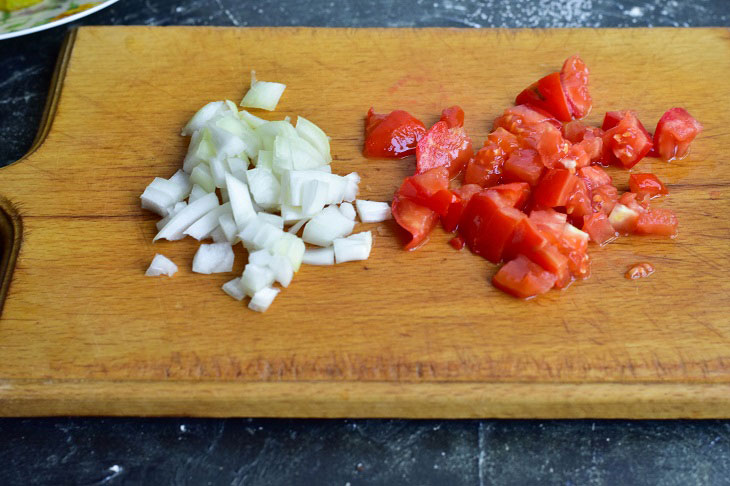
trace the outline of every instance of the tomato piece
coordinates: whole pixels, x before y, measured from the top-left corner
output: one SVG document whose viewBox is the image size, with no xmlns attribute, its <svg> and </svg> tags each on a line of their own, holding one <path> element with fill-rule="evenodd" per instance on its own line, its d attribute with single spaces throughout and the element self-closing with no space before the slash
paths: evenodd
<svg viewBox="0 0 730 486">
<path fill-rule="evenodd" d="M 451 203 L 455 201 L 455 197 L 449 190 L 449 173 L 447 167 L 437 167 L 421 174 L 417 174 L 406 178 L 399 189 L 398 194 L 432 210 L 443 216 L 448 212 Z"/>
<path fill-rule="evenodd" d="M 575 120 L 568 123 L 564 124 L 561 130 L 565 139 L 574 144 L 581 147 L 589 157 L 592 162 L 601 159 L 603 152 L 603 138 L 604 133 L 601 128 L 586 126 L 581 121 Z"/>
<path fill-rule="evenodd" d="M 452 232 L 457 229 L 463 212 L 471 197 L 482 190 L 481 186 L 474 184 L 466 184 L 452 191 L 457 200 L 452 202 L 445 217 L 442 217 L 442 223 L 445 230 L 449 232 Z"/>
<path fill-rule="evenodd" d="M 557 119 L 561 121 L 567 121 L 571 120 L 571 114 L 569 104 L 562 87 L 560 73 L 556 72 L 544 77 L 534 83 L 524 90 L 516 97 L 515 104 L 527 104 L 545 110 Z"/>
<path fill-rule="evenodd" d="M 659 180 L 657 176 L 651 173 L 635 173 L 629 175 L 629 185 L 631 192 L 636 193 L 642 192 L 648 194 L 651 198 L 661 195 L 665 195 L 669 193 L 665 185 Z"/>
<path fill-rule="evenodd" d="M 411 234 L 411 238 L 404 248 L 407 250 L 413 250 L 426 242 L 428 237 L 438 220 L 438 214 L 427 207 L 422 206 L 407 198 L 398 197 L 397 193 L 394 197 L 392 205 L 392 213 L 395 220 L 400 226 Z"/>
<path fill-rule="evenodd" d="M 494 144 L 499 147 L 506 156 L 510 155 L 514 151 L 521 147 L 519 139 L 513 134 L 501 127 L 499 127 L 488 135 L 485 145 L 486 147 L 490 143 Z"/>
<path fill-rule="evenodd" d="M 526 182 L 533 187 L 537 185 L 544 170 L 544 166 L 540 160 L 538 154 L 535 150 L 527 149 L 518 149 L 509 156 L 505 162 L 502 170 L 505 180 L 519 182 Z"/>
<path fill-rule="evenodd" d="M 642 193 L 626 192 L 620 196 L 617 203 L 628 207 L 639 213 L 645 212 L 649 207 L 649 202 L 650 198 L 647 193 Z"/>
<path fill-rule="evenodd" d="M 535 202 L 544 207 L 548 207 L 565 206 L 572 191 L 576 184 L 577 178 L 567 170 L 563 169 L 550 169 L 540 181 L 535 190 L 534 197 Z"/>
<path fill-rule="evenodd" d="M 464 123 L 464 111 L 458 106 L 453 106 L 443 110 L 439 121 L 445 121 L 449 128 L 463 127 Z"/>
<path fill-rule="evenodd" d="M 578 178 L 573 189 L 573 190 L 569 196 L 565 206 L 567 215 L 569 216 L 572 222 L 582 226 L 584 216 L 591 214 L 593 210 L 591 202 L 591 192 L 587 187 L 586 183 L 583 179 Z"/>
<path fill-rule="evenodd" d="M 623 118 L 614 126 L 605 132 L 603 139 L 604 154 L 607 162 L 616 162 L 628 170 L 641 160 L 649 151 L 653 145 L 650 137 L 639 121 L 634 112 L 629 110 L 623 112 Z"/>
<path fill-rule="evenodd" d="M 691 143 L 694 139 L 702 130 L 703 126 L 683 108 L 677 107 L 669 110 L 661 117 L 657 125 L 654 135 L 654 143 L 659 156 L 663 159 L 668 161 L 676 159 L 681 159 L 688 155 Z"/>
<path fill-rule="evenodd" d="M 464 248 L 465 244 L 464 240 L 459 236 L 457 236 L 449 240 L 449 244 L 456 250 L 460 250 Z"/>
<path fill-rule="evenodd" d="M 529 184 L 524 182 L 519 182 L 515 183 L 511 183 L 493 186 L 488 190 L 495 192 L 499 195 L 506 205 L 520 209 L 522 208 L 529 198 L 531 190 Z"/>
<path fill-rule="evenodd" d="M 594 212 L 601 212 L 607 215 L 611 212 L 618 199 L 618 191 L 616 187 L 609 184 L 607 184 L 596 188 L 591 193 L 591 203 Z"/>
<path fill-rule="evenodd" d="M 415 153 L 417 144 L 426 132 L 425 126 L 422 122 L 403 110 L 395 110 L 388 114 L 376 114 L 371 107 L 366 118 L 366 135 L 363 153 L 368 157 L 401 158 Z"/>
<path fill-rule="evenodd" d="M 483 187 L 488 187 L 498 183 L 501 176 L 505 159 L 504 153 L 500 147 L 493 143 L 489 143 L 479 150 L 474 157 L 468 162 L 464 177 L 464 182 L 468 184 L 477 184 Z"/>
<path fill-rule="evenodd" d="M 567 156 L 570 148 L 570 144 L 566 142 L 559 130 L 549 125 L 545 130 L 532 132 L 524 136 L 525 142 L 532 148 L 538 152 L 541 161 L 544 166 L 548 168 L 555 168 L 560 160 Z"/>
<path fill-rule="evenodd" d="M 560 213 L 551 208 L 531 211 L 529 219 L 542 233 L 550 235 L 552 242 L 558 242 L 562 236 L 564 231 L 567 219 L 567 215 L 563 213 Z"/>
<path fill-rule="evenodd" d="M 551 126 L 559 129 L 561 126 L 561 122 L 550 115 L 536 108 L 526 105 L 518 105 L 505 110 L 503 115 L 494 120 L 493 129 L 495 131 L 500 127 L 513 134 L 519 136 L 536 131 L 542 131 Z"/>
<path fill-rule="evenodd" d="M 505 205 L 498 194 L 488 189 L 473 196 L 467 205 L 465 209 L 459 225 L 460 234 L 471 251 L 494 263 L 498 263 L 502 258 L 505 247 L 510 241 L 516 227 L 521 220 L 526 219 L 525 214 L 514 208 Z"/>
<path fill-rule="evenodd" d="M 638 128 L 642 131 L 647 138 L 651 139 L 651 136 L 644 126 L 640 121 L 635 111 L 631 110 L 620 110 L 618 111 L 610 111 L 605 113 L 603 122 L 601 128 L 604 132 L 609 130 L 617 126 L 626 115 L 627 112 L 631 112 L 636 119 Z"/>
<path fill-rule="evenodd" d="M 588 234 L 591 240 L 602 246 L 612 241 L 618 237 L 618 234 L 608 220 L 608 217 L 603 212 L 598 212 L 585 217 L 582 230 Z"/>
<path fill-rule="evenodd" d="M 578 278 L 587 278 L 590 274 L 590 258 L 587 252 L 587 246 L 591 236 L 570 224 L 566 224 L 564 232 L 559 241 L 558 246 L 559 250 L 567 257 L 569 269 L 572 275 Z"/>
<path fill-rule="evenodd" d="M 573 120 L 566 123 L 561 127 L 561 131 L 565 139 L 572 143 L 577 143 L 583 140 L 586 132 L 589 130 L 589 126 L 578 120 Z"/>
<path fill-rule="evenodd" d="M 636 234 L 645 235 L 656 235 L 674 237 L 677 235 L 678 221 L 675 214 L 671 210 L 659 208 L 653 208 L 639 215 L 635 230 Z"/>
<path fill-rule="evenodd" d="M 570 282 L 570 274 L 568 266 L 568 260 L 536 225 L 528 218 L 520 221 L 515 228 L 511 241 L 505 249 L 503 256 L 507 259 L 522 254 L 545 269 L 556 275 L 556 287 L 563 288 Z"/>
<path fill-rule="evenodd" d="M 447 167 L 452 178 L 459 173 L 473 156 L 472 144 L 463 127 L 449 128 L 447 121 L 439 121 L 433 125 L 418 143 L 416 149 L 417 173 L 422 173 L 435 167 Z"/>
<path fill-rule="evenodd" d="M 599 167 L 593 166 L 581 168 L 577 173 L 577 176 L 584 180 L 589 190 L 593 190 L 604 185 L 612 184 L 612 178 L 606 171 Z"/>
<path fill-rule="evenodd" d="M 589 166 L 591 162 L 590 155 L 586 152 L 586 148 L 582 143 L 581 143 L 570 146 L 567 154 L 563 159 L 559 160 L 561 166 L 570 169 L 578 169 Z"/>
<path fill-rule="evenodd" d="M 560 75 L 562 86 L 569 104 L 572 116 L 576 118 L 583 118 L 590 112 L 592 105 L 592 99 L 588 88 L 589 80 L 589 70 L 583 61 L 577 54 L 568 58 L 565 62 L 561 70 Z"/>
<path fill-rule="evenodd" d="M 516 297 L 525 299 L 542 294 L 550 290 L 554 285 L 556 276 L 545 270 L 541 267 L 524 256 L 521 255 L 503 265 L 495 275 L 492 280 L 494 286 Z"/>
<path fill-rule="evenodd" d="M 624 205 L 620 203 L 617 203 L 612 210 L 608 217 L 609 222 L 614 229 L 621 234 L 629 234 L 633 232 L 637 224 L 640 214 L 636 209 Z"/>
</svg>

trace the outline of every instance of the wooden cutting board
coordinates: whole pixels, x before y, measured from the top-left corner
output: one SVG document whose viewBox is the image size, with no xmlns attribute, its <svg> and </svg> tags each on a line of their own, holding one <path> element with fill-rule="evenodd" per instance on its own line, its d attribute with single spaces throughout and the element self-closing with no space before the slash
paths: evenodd
<svg viewBox="0 0 730 486">
<path fill-rule="evenodd" d="M 84 27 L 72 33 L 62 52 L 45 119 L 33 150 L 21 161 L 0 171 L 4 236 L 5 301 L 0 322 L 0 415 L 147 415 L 357 417 L 730 417 L 730 162 L 729 158 L 730 36 L 727 29 L 526 30 Z M 494 118 L 511 103 L 516 93 L 578 51 L 590 67 L 594 108 L 588 121 L 598 124 L 606 110 L 633 108 L 650 129 L 667 108 L 683 105 L 705 125 L 689 159 L 669 164 L 652 158 L 641 162 L 637 170 L 655 173 L 668 184 L 672 195 L 657 204 L 678 212 L 681 232 L 675 240 L 627 237 L 603 249 L 592 248 L 593 277 L 524 303 L 491 287 L 495 266 L 467 251 L 453 251 L 443 230 L 436 230 L 429 244 L 415 252 L 403 252 L 393 222 L 359 226 L 375 232 L 371 260 L 332 267 L 304 267 L 265 315 L 254 313 L 219 290 L 234 274 L 196 275 L 190 269 L 196 241 L 153 243 L 156 216 L 140 209 L 138 197 L 154 176 L 170 176 L 180 165 L 189 140 L 178 135 L 186 120 L 208 100 L 242 98 L 253 68 L 261 79 L 284 82 L 288 87 L 272 119 L 300 114 L 318 123 L 332 137 L 333 167 L 340 175 L 355 170 L 362 175 L 361 198 L 389 200 L 402 178 L 413 171 L 414 161 L 367 160 L 361 156 L 364 114 L 371 105 L 381 112 L 402 107 L 431 124 L 446 105 L 459 104 L 466 110 L 468 131 L 480 146 Z M 181 269 L 173 278 L 145 278 L 143 272 L 156 252 L 169 256 Z M 648 279 L 633 282 L 622 277 L 629 264 L 651 261 L 657 272 Z M 625 189 L 629 173 L 614 171 L 615 182 Z M 246 262 L 245 252 L 237 247 L 236 275 Z"/>
</svg>

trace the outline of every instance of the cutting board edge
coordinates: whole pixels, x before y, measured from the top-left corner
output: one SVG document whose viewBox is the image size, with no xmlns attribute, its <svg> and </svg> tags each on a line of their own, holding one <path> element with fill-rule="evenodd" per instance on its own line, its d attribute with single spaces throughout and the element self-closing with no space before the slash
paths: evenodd
<svg viewBox="0 0 730 486">
<path fill-rule="evenodd" d="M 376 418 L 446 419 L 490 418 L 551 419 L 690 419 L 730 418 L 730 385 L 645 383 L 626 384 L 618 383 L 488 383 L 296 382 L 156 382 L 2 381 L 0 385 L 0 417 L 57 416 L 151 416 L 333 418 Z"/>
</svg>

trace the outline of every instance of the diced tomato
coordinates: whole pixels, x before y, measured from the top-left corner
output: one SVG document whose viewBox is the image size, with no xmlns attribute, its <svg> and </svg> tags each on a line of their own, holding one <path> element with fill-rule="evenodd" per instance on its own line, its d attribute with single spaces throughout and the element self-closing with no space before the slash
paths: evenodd
<svg viewBox="0 0 730 486">
<path fill-rule="evenodd" d="M 521 220 L 526 219 L 525 214 L 514 208 L 505 206 L 499 195 L 492 191 L 486 190 L 473 196 L 466 207 L 459 225 L 459 232 L 471 251 L 494 263 L 498 263 L 502 259 L 502 255 L 506 245 L 510 242 L 516 226 Z"/>
<path fill-rule="evenodd" d="M 535 190 L 534 195 L 534 199 L 536 203 L 544 207 L 550 207 L 565 206 L 572 191 L 575 186 L 577 178 L 567 170 L 563 169 L 550 169 L 540 181 Z"/>
<path fill-rule="evenodd" d="M 608 220 L 608 217 L 603 212 L 598 212 L 585 217 L 585 218 L 582 230 L 588 234 L 589 234 L 591 240 L 602 246 L 617 238 L 618 234 Z"/>
<path fill-rule="evenodd" d="M 506 205 L 520 209 L 522 209 L 529 197 L 531 192 L 529 184 L 522 182 L 518 182 L 514 183 L 511 183 L 494 186 L 488 189 L 498 194 Z"/>
<path fill-rule="evenodd" d="M 420 205 L 406 198 L 402 198 L 395 194 L 392 205 L 392 213 L 395 220 L 399 225 L 411 234 L 411 238 L 404 248 L 407 250 L 414 250 L 426 241 L 430 233 L 438 221 L 438 214 L 430 209 Z"/>
<path fill-rule="evenodd" d="M 445 121 L 450 128 L 463 127 L 464 123 L 464 111 L 458 106 L 453 106 L 443 110 L 440 119 L 441 121 Z"/>
<path fill-rule="evenodd" d="M 582 122 L 578 120 L 574 120 L 564 124 L 561 128 L 561 131 L 565 139 L 572 143 L 578 143 L 583 140 L 590 127 L 586 125 Z"/>
<path fill-rule="evenodd" d="M 504 251 L 504 258 L 510 259 L 517 255 L 522 254 L 552 273 L 556 274 L 556 287 L 563 288 L 570 282 L 570 275 L 567 258 L 559 252 L 557 248 L 538 227 L 538 226 L 529 219 L 523 219 L 516 226 L 511 241 Z"/>
<path fill-rule="evenodd" d="M 539 229 L 545 234 L 550 234 L 552 242 L 558 242 L 562 236 L 566 224 L 567 216 L 566 214 L 558 212 L 551 208 L 531 211 L 529 219 Z"/>
<path fill-rule="evenodd" d="M 590 273 L 590 259 L 587 254 L 587 248 L 590 237 L 589 235 L 570 224 L 566 224 L 563 233 L 559 239 L 558 248 L 568 259 L 568 263 L 571 274 L 579 278 L 586 278 Z"/>
<path fill-rule="evenodd" d="M 585 125 L 581 121 L 575 120 L 568 123 L 564 124 L 561 130 L 565 139 L 573 144 L 582 148 L 588 156 L 592 162 L 601 159 L 603 152 L 603 140 L 602 138 L 604 133 L 602 129 Z"/>
<path fill-rule="evenodd" d="M 374 113 L 373 108 L 369 109 L 366 119 L 366 135 L 363 153 L 369 157 L 401 158 L 415 153 L 417 144 L 426 132 L 425 126 L 422 122 L 403 110 L 396 110 L 387 115 Z"/>
<path fill-rule="evenodd" d="M 690 145 L 694 139 L 703 129 L 702 125 L 683 108 L 676 107 L 669 110 L 662 116 L 657 125 L 654 135 L 654 143 L 659 156 L 663 159 L 668 161 L 676 159 L 682 159 L 689 153 Z"/>
<path fill-rule="evenodd" d="M 494 144 L 500 148 L 506 156 L 507 156 L 516 150 L 521 147 L 519 139 L 513 134 L 501 127 L 499 127 L 488 135 L 485 145 L 486 146 L 490 143 Z"/>
<path fill-rule="evenodd" d="M 559 129 L 562 123 L 548 114 L 544 113 L 533 107 L 525 105 L 519 105 L 506 109 L 503 115 L 494 120 L 493 131 L 500 127 L 513 134 L 518 136 L 536 131 L 542 131 L 551 126 Z"/>
<path fill-rule="evenodd" d="M 449 244 L 456 250 L 460 250 L 464 248 L 465 244 L 464 240 L 459 236 L 457 236 L 449 240 Z"/>
<path fill-rule="evenodd" d="M 629 185 L 631 192 L 636 193 L 642 192 L 647 194 L 651 197 L 668 194 L 668 191 L 665 185 L 659 180 L 657 176 L 651 173 L 635 173 L 629 175 Z"/>
<path fill-rule="evenodd" d="M 620 203 L 617 203 L 611 212 L 608 217 L 609 222 L 614 229 L 621 234 L 629 234 L 634 232 L 640 213 L 635 209 L 624 205 Z"/>
<path fill-rule="evenodd" d="M 446 215 L 452 202 L 456 201 L 455 197 L 449 189 L 449 175 L 447 167 L 437 167 L 421 174 L 417 174 L 406 178 L 402 184 L 398 192 L 399 196 L 407 198 L 438 213 L 442 216 Z"/>
<path fill-rule="evenodd" d="M 677 235 L 678 221 L 675 214 L 671 210 L 659 208 L 653 208 L 644 213 L 640 214 L 635 229 L 636 234 L 647 235 L 656 235 L 674 237 Z"/>
<path fill-rule="evenodd" d="M 505 156 L 503 151 L 500 147 L 493 143 L 489 143 L 479 150 L 475 156 L 468 162 L 464 177 L 464 182 L 468 184 L 477 184 L 483 187 L 488 187 L 497 184 L 501 177 Z"/>
<path fill-rule="evenodd" d="M 631 110 L 621 110 L 617 111 L 610 111 L 605 113 L 603 122 L 601 128 L 605 132 L 616 126 L 625 118 L 627 112 L 631 112 L 636 119 L 638 128 L 642 131 L 647 138 L 651 139 L 651 136 L 639 119 L 635 111 Z"/>
<path fill-rule="evenodd" d="M 524 90 L 516 97 L 515 104 L 527 104 L 545 110 L 557 119 L 561 121 L 567 121 L 571 120 L 570 108 L 561 83 L 560 72 L 555 72 L 544 77 L 534 83 Z"/>
<path fill-rule="evenodd" d="M 608 161 L 615 161 L 623 167 L 629 169 L 641 160 L 649 151 L 652 147 L 652 141 L 648 134 L 641 124 L 633 111 L 623 111 L 624 116 L 615 126 L 605 132 L 603 139 L 604 158 Z"/>
<path fill-rule="evenodd" d="M 581 168 L 577 173 L 577 176 L 584 180 L 589 190 L 593 190 L 603 185 L 612 184 L 612 178 L 606 171 L 599 167 L 593 166 Z"/>
<path fill-rule="evenodd" d="M 648 194 L 642 193 L 627 192 L 619 196 L 618 203 L 628 207 L 638 213 L 642 213 L 646 211 L 649 206 L 649 202 L 650 198 Z"/>
<path fill-rule="evenodd" d="M 590 112 L 592 105 L 592 101 L 588 86 L 589 82 L 589 71 L 586 65 L 578 55 L 574 55 L 566 60 L 560 72 L 561 83 L 570 107 L 572 116 L 576 118 L 583 118 Z"/>
<path fill-rule="evenodd" d="M 590 157 L 586 151 L 585 146 L 581 143 L 570 146 L 568 153 L 565 157 L 559 161 L 561 166 L 570 169 L 578 169 L 589 166 L 591 162 Z"/>
<path fill-rule="evenodd" d="M 537 152 L 530 149 L 518 149 L 508 157 L 503 166 L 503 176 L 507 181 L 526 182 L 533 187 L 537 185 L 544 170 L 544 166 L 540 160 Z"/>
<path fill-rule="evenodd" d="M 463 127 L 449 128 L 449 124 L 445 121 L 439 121 L 433 125 L 418 143 L 416 149 L 417 173 L 422 173 L 435 167 L 447 167 L 452 178 L 462 171 L 464 167 L 473 155 L 472 143 Z"/>
<path fill-rule="evenodd" d="M 571 221 L 581 227 L 583 223 L 584 216 L 591 214 L 593 210 L 591 202 L 591 192 L 587 187 L 586 183 L 583 179 L 578 178 L 565 206 L 567 215 L 570 217 Z"/>
<path fill-rule="evenodd" d="M 442 218 L 442 223 L 445 230 L 451 232 L 457 229 L 463 212 L 471 197 L 482 190 L 481 186 L 474 184 L 466 184 L 454 190 L 453 193 L 457 201 L 453 201 L 450 206 L 446 216 Z"/>
<path fill-rule="evenodd" d="M 537 132 L 532 132 L 524 137 L 525 142 L 532 148 L 537 151 L 543 165 L 547 168 L 553 168 L 557 167 L 560 160 L 567 156 L 570 148 L 570 144 L 566 142 L 560 130 L 550 127 L 545 130 Z"/>
<path fill-rule="evenodd" d="M 618 191 L 616 187 L 609 184 L 607 184 L 596 188 L 591 193 L 591 203 L 594 212 L 601 212 L 607 215 L 611 212 L 618 199 Z"/>
<path fill-rule="evenodd" d="M 493 284 L 498 288 L 516 297 L 525 299 L 542 294 L 550 290 L 554 285 L 556 276 L 545 270 L 541 267 L 524 256 L 521 255 L 502 266 L 492 279 Z"/>
</svg>

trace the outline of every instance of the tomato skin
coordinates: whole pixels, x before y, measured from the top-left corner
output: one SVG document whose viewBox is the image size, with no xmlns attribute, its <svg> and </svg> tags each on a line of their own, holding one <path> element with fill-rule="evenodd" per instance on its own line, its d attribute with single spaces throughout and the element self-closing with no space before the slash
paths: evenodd
<svg viewBox="0 0 730 486">
<path fill-rule="evenodd" d="M 651 173 L 634 173 L 629 175 L 629 183 L 630 191 L 634 193 L 638 193 L 642 192 L 648 194 L 651 198 L 668 194 L 668 191 L 665 185 L 659 180 L 657 176 Z"/>
<path fill-rule="evenodd" d="M 505 162 L 502 169 L 504 179 L 507 181 L 518 182 L 526 182 L 533 187 L 537 185 L 544 170 L 544 166 L 540 160 L 537 151 L 530 149 L 518 149 L 509 156 Z"/>
<path fill-rule="evenodd" d="M 641 214 L 640 213 L 635 229 L 635 233 L 641 235 L 655 235 L 673 237 L 677 236 L 678 228 L 678 221 L 676 215 L 670 209 L 657 208 L 653 208 Z"/>
<path fill-rule="evenodd" d="M 465 244 L 464 240 L 459 236 L 457 236 L 449 240 L 449 244 L 455 249 L 457 250 L 461 250 L 464 248 Z"/>
<path fill-rule="evenodd" d="M 519 136 L 536 131 L 543 131 L 551 126 L 559 129 L 561 126 L 561 122 L 550 115 L 528 105 L 519 105 L 506 109 L 503 115 L 494 120 L 493 129 L 495 132 L 500 127 L 513 134 Z"/>
<path fill-rule="evenodd" d="M 531 85 L 520 93 L 516 98 L 515 105 L 526 104 L 545 110 L 557 119 L 561 121 L 571 121 L 571 114 L 569 104 L 562 87 L 560 73 L 556 72 L 544 77 Z"/>
<path fill-rule="evenodd" d="M 592 99 L 588 88 L 589 80 L 589 70 L 583 61 L 577 54 L 566 59 L 560 73 L 561 83 L 570 107 L 573 118 L 583 118 L 589 113 L 592 107 Z"/>
<path fill-rule="evenodd" d="M 533 297 L 544 293 L 550 290 L 555 284 L 556 276 L 547 271 L 523 255 L 519 255 L 518 257 L 502 266 L 492 279 L 493 285 L 503 291 L 518 298 L 525 299 Z"/>
<path fill-rule="evenodd" d="M 603 139 L 604 159 L 608 162 L 613 162 L 618 164 L 624 168 L 629 169 L 641 160 L 651 149 L 653 145 L 650 137 L 639 121 L 634 112 L 629 110 L 622 112 L 624 116 L 615 126 L 605 132 Z"/>
<path fill-rule="evenodd" d="M 489 189 L 493 192 L 497 193 L 505 204 L 521 210 L 529 198 L 531 191 L 529 184 L 522 182 L 518 182 L 516 183 L 511 183 L 493 186 Z"/>
<path fill-rule="evenodd" d="M 418 142 L 426 133 L 425 125 L 419 120 L 403 110 L 396 110 L 386 115 L 374 113 L 373 108 L 369 109 L 366 119 L 366 134 L 363 154 L 368 157 L 401 158 L 414 154 Z"/>
<path fill-rule="evenodd" d="M 703 130 L 703 126 L 683 108 L 676 107 L 665 112 L 658 122 L 654 135 L 654 142 L 658 155 L 663 159 L 667 161 L 684 158 L 688 155 L 691 143 L 698 134 Z"/>
<path fill-rule="evenodd" d="M 525 214 L 514 208 L 505 205 L 500 196 L 491 190 L 485 190 L 472 197 L 465 209 L 459 225 L 459 233 L 471 251 L 494 263 L 501 261 L 505 247 L 510 241 L 516 227 L 522 219 L 526 219 Z"/>
<path fill-rule="evenodd" d="M 618 234 L 608 220 L 608 217 L 603 212 L 598 212 L 585 217 L 582 230 L 588 234 L 591 240 L 602 246 L 612 241 L 618 237 Z"/>
<path fill-rule="evenodd" d="M 417 173 L 422 173 L 435 167 L 446 166 L 452 178 L 456 176 L 473 156 L 472 144 L 463 127 L 449 128 L 447 121 L 439 121 L 433 125 L 418 143 L 416 149 Z"/>
<path fill-rule="evenodd" d="M 463 212 L 471 197 L 482 190 L 481 186 L 474 184 L 466 184 L 452 191 L 456 199 L 456 200 L 452 202 L 446 215 L 442 217 L 442 225 L 447 232 L 452 232 L 457 229 Z"/>
<path fill-rule="evenodd" d="M 406 198 L 400 197 L 396 193 L 392 203 L 392 213 L 395 220 L 400 226 L 411 234 L 411 239 L 404 247 L 405 250 L 414 250 L 426 242 L 430 233 L 438 221 L 438 214 L 430 209 L 420 205 Z"/>
<path fill-rule="evenodd" d="M 609 184 L 607 184 L 596 188 L 591 193 L 591 203 L 594 212 L 601 212 L 606 215 L 610 214 L 618 199 L 618 191 L 616 187 Z"/>
<path fill-rule="evenodd" d="M 443 110 L 439 121 L 445 121 L 449 128 L 454 128 L 463 127 L 464 123 L 464 111 L 458 106 L 453 106 Z"/>
<path fill-rule="evenodd" d="M 483 187 L 488 187 L 497 184 L 500 180 L 505 160 L 505 156 L 503 150 L 497 145 L 493 143 L 488 143 L 476 153 L 476 155 L 468 162 L 464 176 L 464 182 L 468 184 L 477 184 Z"/>
<path fill-rule="evenodd" d="M 612 184 L 612 178 L 606 171 L 599 167 L 593 166 L 581 168 L 577 173 L 577 176 L 584 180 L 589 190 L 593 190 L 604 185 Z"/>
<path fill-rule="evenodd" d="M 449 190 L 449 175 L 447 167 L 437 167 L 421 174 L 416 174 L 405 179 L 398 191 L 398 195 L 403 198 L 407 198 L 438 213 L 439 215 L 444 216 L 448 211 L 451 203 L 455 201 L 455 197 Z"/>
<path fill-rule="evenodd" d="M 534 195 L 534 199 L 536 203 L 544 207 L 550 207 L 565 206 L 577 180 L 576 176 L 572 175 L 569 170 L 561 169 L 550 169 L 540 181 L 535 190 Z"/>
</svg>

